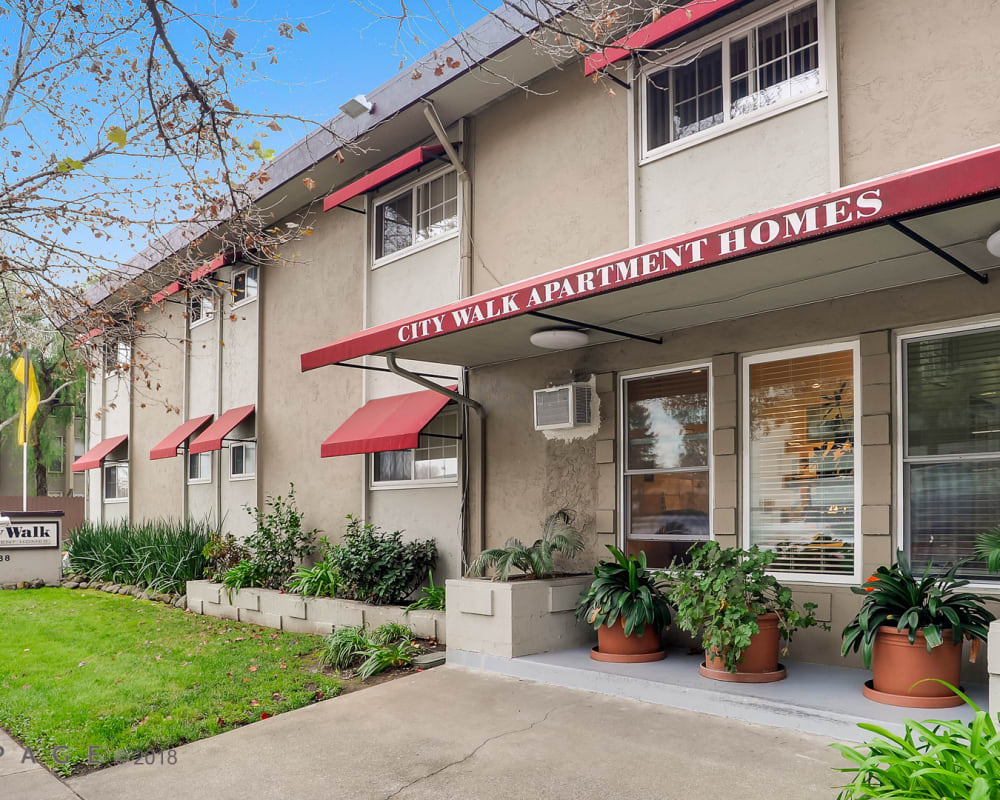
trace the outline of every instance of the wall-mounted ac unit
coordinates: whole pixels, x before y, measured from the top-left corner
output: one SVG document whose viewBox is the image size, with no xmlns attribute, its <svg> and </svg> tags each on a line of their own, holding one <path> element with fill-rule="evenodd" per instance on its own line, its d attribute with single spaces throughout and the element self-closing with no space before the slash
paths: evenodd
<svg viewBox="0 0 1000 800">
<path fill-rule="evenodd" d="M 592 388 L 586 383 L 573 383 L 534 391 L 534 430 L 566 429 L 591 423 L 591 398 Z"/>
</svg>

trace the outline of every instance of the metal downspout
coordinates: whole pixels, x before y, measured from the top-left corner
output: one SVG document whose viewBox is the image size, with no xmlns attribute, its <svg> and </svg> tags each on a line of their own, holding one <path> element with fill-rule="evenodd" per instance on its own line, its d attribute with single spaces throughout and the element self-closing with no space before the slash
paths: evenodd
<svg viewBox="0 0 1000 800">
<path fill-rule="evenodd" d="M 390 353 L 385 356 L 388 369 L 394 374 L 444 396 L 475 412 L 479 421 L 480 448 L 479 455 L 479 551 L 485 550 L 486 536 L 486 499 L 485 495 L 486 481 L 486 411 L 480 403 L 464 395 L 435 383 L 430 380 L 399 366 L 394 355 Z M 468 545 L 469 533 L 467 527 L 466 534 L 466 545 Z"/>
</svg>

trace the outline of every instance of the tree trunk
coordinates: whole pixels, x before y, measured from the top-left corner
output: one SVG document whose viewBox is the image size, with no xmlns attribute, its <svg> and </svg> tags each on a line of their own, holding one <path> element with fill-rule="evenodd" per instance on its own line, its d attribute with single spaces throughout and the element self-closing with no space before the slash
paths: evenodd
<svg viewBox="0 0 1000 800">
<path fill-rule="evenodd" d="M 43 461 L 43 453 L 40 432 L 41 424 L 44 424 L 44 420 L 39 420 L 40 414 L 36 414 L 36 419 L 32 427 L 30 438 L 31 440 L 30 444 L 35 464 L 34 468 L 35 496 L 40 497 L 44 497 L 48 495 L 47 477 L 47 470 Z"/>
</svg>

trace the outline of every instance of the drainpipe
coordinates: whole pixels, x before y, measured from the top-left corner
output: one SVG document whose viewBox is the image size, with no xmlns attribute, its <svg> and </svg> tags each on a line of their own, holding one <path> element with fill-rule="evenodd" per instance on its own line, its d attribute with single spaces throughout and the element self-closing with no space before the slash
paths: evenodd
<svg viewBox="0 0 1000 800">
<path fill-rule="evenodd" d="M 459 206 L 460 256 L 460 284 L 459 289 L 460 297 L 468 297 L 472 292 L 472 246 L 471 205 L 472 201 L 471 180 L 468 172 L 448 137 L 432 102 L 425 99 L 424 114 L 441 146 L 457 172 L 461 195 Z"/>
<path fill-rule="evenodd" d="M 479 551 L 485 550 L 486 542 L 486 498 L 485 494 L 486 484 L 486 411 L 480 403 L 464 395 L 440 385 L 422 376 L 404 369 L 398 365 L 394 354 L 390 353 L 385 356 L 388 369 L 394 374 L 444 396 L 475 412 L 479 421 L 480 448 L 479 455 Z M 469 526 L 466 516 L 465 528 L 466 552 L 468 552 Z"/>
</svg>

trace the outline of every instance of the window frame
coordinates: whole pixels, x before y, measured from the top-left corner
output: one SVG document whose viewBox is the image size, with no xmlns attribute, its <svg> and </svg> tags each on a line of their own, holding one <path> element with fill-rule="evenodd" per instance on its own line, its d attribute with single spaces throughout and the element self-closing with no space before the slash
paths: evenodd
<svg viewBox="0 0 1000 800">
<path fill-rule="evenodd" d="M 741 527 L 739 539 L 743 548 L 751 547 L 750 524 L 750 366 L 757 364 L 850 350 L 852 354 L 853 381 L 854 493 L 853 533 L 854 537 L 854 570 L 849 574 L 771 570 L 767 571 L 785 584 L 857 585 L 862 581 L 863 553 L 862 516 L 863 502 L 863 449 L 861 443 L 862 403 L 862 385 L 860 340 L 857 336 L 835 341 L 748 353 L 741 356 L 739 399 L 740 407 L 740 450 L 739 465 L 742 473 L 739 478 Z"/>
<path fill-rule="evenodd" d="M 211 451 L 200 453 L 191 453 L 189 450 L 185 455 L 186 480 L 188 485 L 208 484 L 212 482 L 214 470 L 214 459 Z M 208 461 L 208 475 L 195 478 L 191 478 L 191 462 L 193 457 L 197 457 L 200 461 Z"/>
<path fill-rule="evenodd" d="M 894 331 L 891 352 L 895 362 L 893 372 L 894 384 L 892 410 L 894 414 L 895 440 L 893 444 L 894 491 L 893 495 L 894 507 L 895 546 L 909 556 L 906 526 L 907 513 L 905 469 L 907 463 L 937 463 L 948 458 L 953 463 L 972 461 L 999 460 L 1000 456 L 989 456 L 961 454 L 939 457 L 915 457 L 908 462 L 906 455 L 907 437 L 906 412 L 906 373 L 903 355 L 906 341 L 946 338 L 992 329 L 1000 331 L 1000 316 L 990 316 L 910 327 Z M 993 581 L 971 580 L 966 590 L 996 596 L 1000 595 L 1000 580 Z"/>
<path fill-rule="evenodd" d="M 60 452 L 59 469 L 51 468 L 47 468 L 47 474 L 61 475 L 64 474 L 64 463 L 66 459 L 66 445 L 65 436 L 59 435 L 55 437 L 60 443 Z"/>
<path fill-rule="evenodd" d="M 216 313 L 216 304 L 215 300 L 202 293 L 192 294 L 188 299 L 188 310 L 189 327 L 192 329 L 199 327 L 215 319 Z M 193 310 L 195 303 L 198 303 L 200 316 L 197 320 L 194 319 Z M 211 307 L 211 311 L 206 312 L 205 307 L 206 301 Z"/>
<path fill-rule="evenodd" d="M 229 447 L 229 481 L 237 481 L 252 480 L 256 478 L 257 455 L 257 445 L 256 441 L 232 442 Z M 233 473 L 233 453 L 236 448 L 244 449 L 244 468 L 246 464 L 245 452 L 247 447 L 252 447 L 254 454 L 254 471 L 251 473 L 244 472 L 238 473 Z"/>
<path fill-rule="evenodd" d="M 693 371 L 697 369 L 705 369 L 708 375 L 708 446 L 707 459 L 709 507 L 708 521 L 709 533 L 708 541 L 714 541 L 716 537 L 714 528 L 715 496 L 714 441 L 714 377 L 711 360 L 705 361 L 698 360 L 669 365 L 626 371 L 618 373 L 616 412 L 616 432 L 618 441 L 616 450 L 617 464 L 616 470 L 618 510 L 616 514 L 617 530 L 615 538 L 619 548 L 625 552 L 627 545 L 627 525 L 630 501 L 626 492 L 626 475 L 637 474 L 653 474 L 679 470 L 627 470 L 627 417 L 625 405 L 626 396 L 625 385 L 628 381 L 649 377 Z"/>
<path fill-rule="evenodd" d="M 107 481 L 106 474 L 108 469 L 125 469 L 128 476 L 129 472 L 129 461 L 123 461 L 121 462 L 106 462 L 101 465 L 102 491 L 102 501 L 106 504 L 114 504 L 127 503 L 129 500 L 131 485 L 129 480 L 128 487 L 128 493 L 124 496 L 107 497 Z M 117 477 L 116 479 L 116 488 L 117 486 Z"/>
<path fill-rule="evenodd" d="M 366 459 L 368 463 L 367 469 L 369 489 L 375 491 L 421 488 L 429 488 L 452 487 L 457 486 L 462 469 L 462 455 L 461 438 L 455 440 L 457 465 L 455 476 L 439 478 L 413 478 L 406 480 L 378 481 L 375 478 L 375 454 L 370 454 Z M 449 413 L 455 415 L 455 436 L 462 437 L 462 419 L 459 408 L 455 406 L 452 412 L 447 405 L 435 417 L 444 413 Z M 416 447 L 403 452 L 410 453 L 411 474 L 415 474 L 415 451 L 424 448 Z"/>
<path fill-rule="evenodd" d="M 639 101 L 638 128 L 640 151 L 639 164 L 643 165 L 665 156 L 828 97 L 826 22 L 826 0 L 788 0 L 760 10 L 703 37 L 689 40 L 654 63 L 645 65 L 637 75 Z M 737 118 L 731 118 L 731 98 L 730 41 L 750 34 L 755 29 L 815 2 L 817 9 L 817 39 L 819 86 L 815 91 L 783 101 Z M 672 66 L 679 66 L 722 44 L 723 104 L 724 121 L 697 133 L 650 148 L 648 141 L 647 85 L 652 75 Z"/>
<path fill-rule="evenodd" d="M 462 194 L 456 172 L 456 227 L 452 230 L 416 243 L 416 219 L 418 214 L 417 191 L 419 187 L 456 170 L 449 164 L 420 175 L 391 191 L 376 197 L 371 204 L 371 220 L 369 228 L 371 247 L 371 266 L 373 270 L 428 248 L 457 237 L 460 232 L 462 221 Z M 377 218 L 379 207 L 407 193 L 411 193 L 411 206 L 413 218 L 411 225 L 412 233 L 411 244 L 389 255 L 376 258 L 377 246 Z"/>
<path fill-rule="evenodd" d="M 261 290 L 260 275 L 261 277 L 260 266 L 252 264 L 233 269 L 230 275 L 229 285 L 231 294 L 232 302 L 231 307 L 235 309 L 246 305 L 257 300 Z M 237 276 L 241 274 L 248 275 L 250 271 L 255 271 L 256 275 L 255 281 L 256 287 L 254 293 L 250 294 L 246 288 L 246 281 L 244 284 L 244 298 L 236 300 L 236 293 L 235 284 Z"/>
<path fill-rule="evenodd" d="M 130 366 L 132 358 L 132 345 L 124 339 L 115 339 L 104 342 L 102 346 L 102 365 L 103 375 L 105 379 L 118 375 L 126 374 L 124 368 Z M 115 366 L 109 369 L 110 355 L 114 351 Z"/>
</svg>

